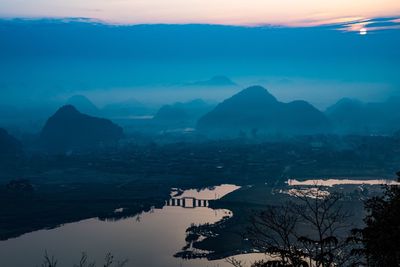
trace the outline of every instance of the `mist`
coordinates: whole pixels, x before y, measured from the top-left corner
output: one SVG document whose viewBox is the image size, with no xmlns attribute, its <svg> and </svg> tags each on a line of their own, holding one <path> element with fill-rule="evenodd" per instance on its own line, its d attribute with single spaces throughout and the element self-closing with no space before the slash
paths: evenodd
<svg viewBox="0 0 400 267">
<path fill-rule="evenodd" d="M 0 49 L 2 77 L 1 84 L 3 96 L 12 92 L 16 98 L 30 97 L 38 92 L 53 97 L 65 93 L 103 89 L 130 88 L 149 86 L 165 87 L 209 79 L 216 75 L 225 75 L 239 84 L 270 83 L 275 87 L 288 82 L 306 84 L 314 94 L 311 83 L 324 90 L 323 85 L 335 84 L 340 92 L 341 85 L 364 84 L 377 88 L 381 86 L 382 94 L 397 93 L 400 80 L 397 74 L 400 53 L 396 47 L 400 40 L 400 32 L 395 30 L 372 31 L 366 35 L 341 30 L 343 25 L 302 28 L 276 27 L 248 27 L 205 25 L 148 25 L 118 26 L 81 21 L 47 20 L 1 20 L 0 25 Z M 361 97 L 367 97 L 366 93 L 356 92 Z M 335 96 L 335 90 L 326 90 Z"/>
<path fill-rule="evenodd" d="M 355 98 L 367 102 L 379 102 L 400 94 L 399 60 L 400 52 L 396 47 L 400 40 L 400 31 L 393 29 L 371 31 L 366 35 L 345 30 L 348 24 L 310 27 L 288 27 L 266 26 L 252 27 L 205 25 L 117 25 L 105 24 L 82 19 L 40 19 L 36 20 L 20 19 L 2 19 L 0 23 L 0 72 L 0 104 L 4 109 L 15 108 L 23 112 L 11 121 L 4 112 L 1 121 L 14 124 L 28 121 L 22 114 L 28 112 L 30 120 L 42 121 L 74 95 L 85 95 L 99 108 L 133 99 L 155 110 L 163 105 L 199 99 L 215 104 L 251 85 L 262 85 L 281 101 L 306 100 L 322 111 L 343 97 Z M 372 26 L 393 23 L 393 18 L 378 19 Z M 215 76 L 229 79 L 229 84 L 212 83 Z"/>
</svg>

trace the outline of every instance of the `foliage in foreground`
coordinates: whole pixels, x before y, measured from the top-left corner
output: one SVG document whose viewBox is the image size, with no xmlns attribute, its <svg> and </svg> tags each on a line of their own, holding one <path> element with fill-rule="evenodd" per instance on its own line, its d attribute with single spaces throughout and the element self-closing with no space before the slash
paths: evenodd
<svg viewBox="0 0 400 267">
<path fill-rule="evenodd" d="M 127 265 L 128 260 L 119 261 L 115 261 L 114 257 L 111 253 L 107 253 L 104 260 L 104 264 L 98 265 L 93 261 L 93 262 L 89 261 L 88 257 L 86 253 L 82 253 L 81 257 L 78 264 L 74 264 L 73 267 L 123 267 Z M 53 257 L 55 256 L 49 256 L 46 250 L 44 257 L 43 262 L 40 266 L 41 267 L 58 267 L 58 261 Z"/>
<path fill-rule="evenodd" d="M 288 203 L 282 206 L 270 207 L 254 215 L 251 219 L 251 225 L 248 235 L 255 248 L 270 255 L 276 256 L 277 260 L 261 261 L 253 263 L 250 267 L 276 267 L 285 266 L 298 267 L 313 266 L 320 267 L 343 266 L 368 266 L 372 267 L 391 266 L 400 266 L 400 248 L 399 244 L 400 236 L 400 186 L 388 186 L 382 196 L 371 198 L 364 203 L 367 214 L 364 220 L 366 225 L 364 229 L 352 229 L 348 234 L 344 234 L 350 228 L 346 221 L 348 215 L 342 208 L 340 204 L 340 195 L 332 194 L 327 197 L 318 194 L 311 198 L 305 195 L 297 195 L 302 204 Z M 234 258 L 230 258 L 226 261 L 236 267 L 245 267 L 244 263 Z M 400 171 L 398 175 L 400 181 Z"/>
<path fill-rule="evenodd" d="M 255 262 L 250 266 L 255 267 L 284 266 L 301 267 L 312 266 L 318 267 L 339 266 L 352 266 L 358 261 L 358 257 L 352 253 L 353 249 L 360 245 L 351 241 L 350 243 L 349 238 L 351 227 L 347 220 L 350 216 L 343 208 L 341 204 L 342 195 L 335 193 L 328 195 L 319 187 L 317 191 L 311 192 L 300 192 L 298 193 L 296 202 L 289 202 L 281 206 L 271 206 L 254 214 L 251 219 L 251 224 L 246 235 L 256 250 L 272 256 L 273 260 Z M 237 267 L 244 267 L 244 263 L 231 258 L 226 261 Z"/>
<path fill-rule="evenodd" d="M 394 186 L 387 188 L 385 194 L 380 197 L 374 197 L 366 202 L 366 208 L 368 212 L 368 215 L 365 219 L 366 226 L 362 231 L 363 242 L 365 245 L 365 253 L 368 266 L 376 267 L 383 266 L 400 266 L 400 247 L 399 243 L 400 237 L 400 187 Z"/>
</svg>

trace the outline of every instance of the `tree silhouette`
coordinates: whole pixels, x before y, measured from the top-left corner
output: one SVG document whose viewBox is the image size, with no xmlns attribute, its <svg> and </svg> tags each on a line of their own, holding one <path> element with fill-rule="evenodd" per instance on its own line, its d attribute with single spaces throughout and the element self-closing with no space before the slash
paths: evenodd
<svg viewBox="0 0 400 267">
<path fill-rule="evenodd" d="M 399 243 L 400 237 L 400 187 L 396 186 L 387 187 L 384 195 L 379 197 L 374 197 L 366 202 L 366 207 L 368 214 L 365 219 L 366 226 L 362 231 L 363 237 L 363 241 L 365 245 L 365 253 L 367 258 L 368 266 L 400 266 L 400 247 Z"/>
<path fill-rule="evenodd" d="M 296 195 L 296 201 L 292 201 L 279 206 L 270 206 L 261 211 L 255 212 L 251 219 L 251 225 L 248 230 L 246 236 L 251 241 L 254 248 L 275 258 L 271 260 L 256 262 L 250 266 L 254 267 L 287 266 L 297 267 L 314 266 L 318 267 L 343 266 L 352 266 L 358 261 L 359 257 L 352 252 L 355 246 L 354 242 L 350 242 L 348 237 L 351 228 L 348 222 L 349 215 L 343 208 L 341 203 L 342 195 L 335 193 L 327 194 L 319 186 L 317 190 L 299 191 Z M 237 267 L 244 266 L 243 262 L 231 258 L 226 261 Z"/>
</svg>

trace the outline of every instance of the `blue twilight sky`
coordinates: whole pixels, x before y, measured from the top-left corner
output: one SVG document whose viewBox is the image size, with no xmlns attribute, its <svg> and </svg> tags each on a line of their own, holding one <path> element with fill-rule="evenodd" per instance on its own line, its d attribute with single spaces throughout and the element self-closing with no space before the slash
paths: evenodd
<svg viewBox="0 0 400 267">
<path fill-rule="evenodd" d="M 133 98 L 146 102 L 171 102 L 201 98 L 219 101 L 247 86 L 257 84 L 265 86 L 281 100 L 305 99 L 322 108 L 343 97 L 353 97 L 368 101 L 380 101 L 392 95 L 400 94 L 400 49 L 400 30 L 396 29 L 398 17 L 372 19 L 366 27 L 367 34 L 343 30 L 353 26 L 349 24 L 307 27 L 250 27 L 195 24 L 187 25 L 126 25 L 120 26 L 98 23 L 83 19 L 0 20 L 0 103 L 22 105 L 55 99 L 61 100 L 77 93 L 88 95 L 100 105 L 110 102 Z M 223 88 L 194 88 L 185 84 L 209 79 L 216 75 L 224 75 L 235 81 L 238 86 Z"/>
</svg>

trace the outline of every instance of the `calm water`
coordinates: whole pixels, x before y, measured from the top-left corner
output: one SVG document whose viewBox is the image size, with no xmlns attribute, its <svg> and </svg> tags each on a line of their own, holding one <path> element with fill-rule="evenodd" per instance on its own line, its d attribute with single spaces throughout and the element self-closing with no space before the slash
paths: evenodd
<svg viewBox="0 0 400 267">
<path fill-rule="evenodd" d="M 214 223 L 220 220 L 225 216 L 232 216 L 231 211 L 222 209 L 214 210 L 207 207 L 207 200 L 219 198 L 239 188 L 233 185 L 222 185 L 217 187 L 200 191 L 194 190 L 187 190 L 177 197 L 180 201 L 170 202 L 161 209 L 155 209 L 138 217 L 129 218 L 113 222 L 109 221 L 101 221 L 97 219 L 90 219 L 74 223 L 67 224 L 54 229 L 37 231 L 12 239 L 0 242 L 0 252 L 1 266 L 13 267 L 40 266 L 45 249 L 59 260 L 59 267 L 71 266 L 79 261 L 80 255 L 84 251 L 99 264 L 107 252 L 112 252 L 117 258 L 130 260 L 128 266 L 142 267 L 178 267 L 182 266 L 193 267 L 219 266 L 221 267 L 230 266 L 222 260 L 218 261 L 208 261 L 204 259 L 185 260 L 172 257 L 186 245 L 185 238 L 185 231 L 191 224 Z M 194 198 L 203 202 L 195 202 Z M 186 205 L 182 204 L 184 198 Z M 191 206 L 186 208 L 181 206 Z"/>
<path fill-rule="evenodd" d="M 294 179 L 289 179 L 287 182 L 289 186 L 300 186 L 304 185 L 309 186 L 326 186 L 331 187 L 337 185 L 400 185 L 400 182 L 394 180 L 380 179 L 357 179 L 359 180 L 351 179 L 312 179 L 303 181 L 299 181 Z"/>
</svg>

